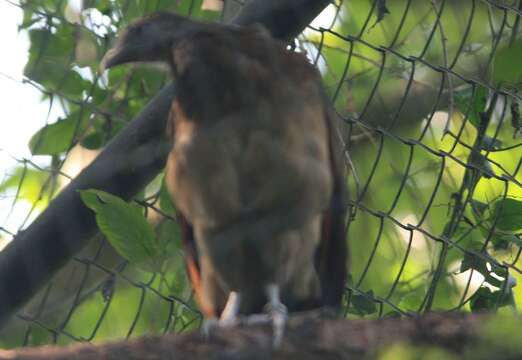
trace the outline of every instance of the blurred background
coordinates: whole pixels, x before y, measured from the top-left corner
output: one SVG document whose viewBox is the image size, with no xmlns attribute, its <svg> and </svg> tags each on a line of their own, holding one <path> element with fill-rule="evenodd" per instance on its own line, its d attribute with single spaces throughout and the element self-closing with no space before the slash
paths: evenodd
<svg viewBox="0 0 522 360">
<path fill-rule="evenodd" d="M 519 110 L 522 48 L 519 29 L 522 1 L 466 0 L 344 0 L 332 2 L 294 41 L 295 51 L 304 52 L 322 73 L 324 86 L 339 115 L 339 127 L 346 145 L 350 218 L 347 235 L 351 250 L 351 275 L 345 290 L 344 315 L 350 317 L 410 316 L 429 310 L 446 310 L 514 312 L 522 296 L 520 255 L 522 227 L 522 148 Z M 226 22 L 243 6 L 240 0 L 115 0 L 52 0 L 16 1 L 0 0 L 0 28 L 5 48 L 0 63 L 0 250 L 33 221 L 64 186 L 97 156 L 107 143 L 171 80 L 163 69 L 129 64 L 100 74 L 97 65 L 119 30 L 135 18 L 163 9 L 206 21 Z M 105 231 L 96 237 L 0 332 L 0 348 L 81 341 L 98 341 L 197 329 L 201 320 L 186 279 L 175 212 L 166 195 L 161 174 L 128 205 L 139 206 L 165 256 L 152 269 L 118 251 L 114 234 Z"/>
</svg>

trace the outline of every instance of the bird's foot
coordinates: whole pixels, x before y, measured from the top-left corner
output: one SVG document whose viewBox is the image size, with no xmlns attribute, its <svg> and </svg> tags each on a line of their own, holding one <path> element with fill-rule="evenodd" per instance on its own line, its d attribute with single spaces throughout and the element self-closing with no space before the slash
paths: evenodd
<svg viewBox="0 0 522 360">
<path fill-rule="evenodd" d="M 215 329 L 220 328 L 230 328 L 239 325 L 242 321 L 237 317 L 228 317 L 224 319 L 211 318 L 205 319 L 201 327 L 201 332 L 204 337 L 208 340 L 210 338 L 211 334 Z"/>
<path fill-rule="evenodd" d="M 216 328 L 228 328 L 233 327 L 239 324 L 238 314 L 241 300 L 241 297 L 239 293 L 232 291 L 229 295 L 225 308 L 220 316 L 219 320 L 214 317 L 205 319 L 202 325 L 201 329 L 202 333 L 207 339 L 210 337 L 210 333 Z"/>
<path fill-rule="evenodd" d="M 266 292 L 269 302 L 266 306 L 266 312 L 270 315 L 273 331 L 273 347 L 278 348 L 282 341 L 288 317 L 288 312 L 286 307 L 281 301 L 280 295 L 279 286 L 275 284 L 269 284 L 266 288 Z"/>
<path fill-rule="evenodd" d="M 231 291 L 228 297 L 227 302 L 219 320 L 219 327 L 230 327 L 238 325 L 239 323 L 238 315 L 240 307 L 241 299 L 241 295 L 235 291 Z"/>
<path fill-rule="evenodd" d="M 276 304 L 267 304 L 267 311 L 272 325 L 273 333 L 273 347 L 278 348 L 281 344 L 286 326 L 288 318 L 288 313 L 287 309 L 285 305 L 280 302 Z"/>
<path fill-rule="evenodd" d="M 218 326 L 222 328 L 228 328 L 236 326 L 240 324 L 241 322 L 241 320 L 236 316 L 234 317 L 229 317 L 222 319 L 221 318 L 218 322 Z"/>
<path fill-rule="evenodd" d="M 201 333 L 204 337 L 204 338 L 208 340 L 212 331 L 219 326 L 219 320 L 216 318 L 207 318 L 203 320 L 203 324 L 201 326 Z"/>
</svg>

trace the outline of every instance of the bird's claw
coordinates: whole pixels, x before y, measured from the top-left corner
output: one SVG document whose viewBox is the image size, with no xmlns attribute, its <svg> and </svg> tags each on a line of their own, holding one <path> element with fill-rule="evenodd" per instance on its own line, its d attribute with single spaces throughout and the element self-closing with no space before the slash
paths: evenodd
<svg viewBox="0 0 522 360">
<path fill-rule="evenodd" d="M 201 327 L 201 333 L 206 340 L 208 340 L 210 336 L 211 331 L 217 327 L 219 326 L 219 320 L 215 318 L 205 318 Z"/>
<path fill-rule="evenodd" d="M 241 323 L 240 319 L 236 316 L 227 318 L 223 319 L 220 319 L 218 322 L 218 326 L 222 328 L 228 328 L 236 326 L 240 324 Z"/>
<path fill-rule="evenodd" d="M 239 325 L 242 321 L 237 317 L 230 317 L 223 319 L 209 318 L 204 320 L 201 328 L 201 332 L 205 339 L 209 339 L 212 331 L 217 328 L 230 328 Z"/>
<path fill-rule="evenodd" d="M 278 348 L 281 344 L 283 337 L 288 317 L 288 313 L 287 309 L 285 305 L 281 303 L 275 304 L 268 304 L 267 309 L 271 322 L 273 330 L 273 347 Z"/>
</svg>

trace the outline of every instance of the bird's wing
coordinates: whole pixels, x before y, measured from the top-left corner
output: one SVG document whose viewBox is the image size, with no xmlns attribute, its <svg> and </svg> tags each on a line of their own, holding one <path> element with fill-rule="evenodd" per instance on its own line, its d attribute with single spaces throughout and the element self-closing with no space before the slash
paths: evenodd
<svg viewBox="0 0 522 360">
<path fill-rule="evenodd" d="M 330 157 L 330 162 L 334 185 L 330 206 L 323 218 L 320 244 L 316 256 L 316 265 L 321 284 L 323 306 L 340 307 L 347 277 L 348 247 L 346 237 L 346 219 L 348 199 L 348 194 L 346 186 L 346 167 L 343 160 L 344 146 L 339 131 L 337 121 L 338 117 L 325 95 L 323 95 L 325 107 L 325 119 L 328 129 Z"/>
<path fill-rule="evenodd" d="M 181 231 L 181 238 L 187 274 L 189 282 L 194 292 L 195 298 L 199 308 L 203 314 L 205 318 L 210 318 L 219 317 L 225 305 L 226 295 L 214 278 L 212 284 L 206 284 L 213 287 L 213 298 L 209 299 L 204 293 L 202 285 L 201 265 L 199 260 L 199 256 L 197 246 L 195 239 L 193 226 L 180 209 L 177 209 L 176 215 L 176 219 Z M 174 113 L 172 109 L 167 122 L 166 133 L 169 138 L 175 139 Z M 170 173 L 168 169 L 170 160 L 168 159 L 166 175 L 168 177 Z"/>
<path fill-rule="evenodd" d="M 212 318 L 219 317 L 225 305 L 227 295 L 220 287 L 215 278 L 213 284 L 206 284 L 213 287 L 213 299 L 208 299 L 203 293 L 201 272 L 197 247 L 194 237 L 193 227 L 183 215 L 178 210 L 177 217 L 177 221 L 181 229 L 181 233 L 182 243 L 186 265 L 186 269 L 189 281 L 194 292 L 195 298 L 199 308 L 203 314 L 205 318 Z"/>
</svg>

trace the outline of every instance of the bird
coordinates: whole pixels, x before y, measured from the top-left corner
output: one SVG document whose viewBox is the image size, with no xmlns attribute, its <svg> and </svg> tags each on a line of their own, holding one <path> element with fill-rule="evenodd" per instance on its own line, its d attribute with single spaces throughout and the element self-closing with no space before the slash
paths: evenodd
<svg viewBox="0 0 522 360">
<path fill-rule="evenodd" d="M 347 275 L 348 249 L 346 237 L 347 193 L 342 141 L 335 122 L 335 113 L 322 86 L 320 73 L 307 59 L 305 54 L 291 51 L 284 42 L 274 39 L 266 28 L 258 24 L 239 26 L 203 22 L 162 11 L 146 16 L 132 23 L 118 36 L 115 44 L 102 59 L 101 67 L 105 69 L 129 62 L 162 62 L 169 66 L 176 88 L 166 128 L 172 143 L 165 170 L 165 182 L 177 211 L 178 222 L 181 228 L 188 275 L 199 307 L 207 323 L 228 326 L 236 324 L 242 315 L 254 318 L 256 314 L 268 314 L 274 330 L 274 343 L 280 343 L 288 313 L 319 308 L 338 309 L 341 305 Z"/>
</svg>

